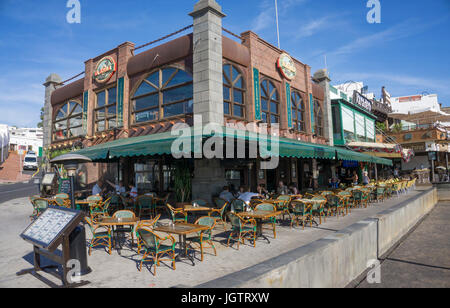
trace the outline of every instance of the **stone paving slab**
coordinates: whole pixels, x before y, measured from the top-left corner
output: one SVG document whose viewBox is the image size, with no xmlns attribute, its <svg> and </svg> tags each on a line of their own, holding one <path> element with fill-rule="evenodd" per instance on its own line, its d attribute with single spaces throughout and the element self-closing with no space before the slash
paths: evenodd
<svg viewBox="0 0 450 308">
<path fill-rule="evenodd" d="M 212 255 L 212 250 L 207 250 L 204 261 L 195 260 L 195 267 L 189 261 L 185 260 L 176 263 L 176 270 L 171 270 L 169 261 L 157 268 L 157 273 L 155 277 L 145 266 L 140 273 L 137 268 L 141 257 L 136 252 L 136 247 L 130 248 L 130 244 L 125 244 L 119 255 L 118 250 L 113 250 L 112 255 L 108 255 L 103 248 L 94 249 L 89 259 L 89 266 L 93 269 L 92 273 L 82 278 L 92 282 L 87 287 L 167 287 L 181 286 L 192 287 L 260 263 L 328 236 L 351 225 L 392 207 L 410 198 L 416 197 L 421 191 L 413 191 L 399 197 L 394 197 L 383 203 L 376 203 L 366 209 L 354 209 L 351 214 L 345 217 L 328 217 L 325 223 L 317 227 L 296 228 L 292 229 L 288 226 L 277 226 L 277 238 L 273 240 L 273 234 L 270 229 L 264 231 L 272 243 L 262 240 L 257 241 L 255 248 L 247 242 L 237 250 L 237 246 L 226 247 L 227 233 L 220 224 L 215 233 L 215 243 L 217 250 L 217 256 Z M 32 246 L 20 238 L 19 234 L 28 226 L 32 209 L 27 198 L 23 198 L 0 204 L 0 287 L 47 287 L 43 283 L 29 275 L 19 277 L 14 274 L 23 269 L 32 267 Z M 90 235 L 87 231 L 87 238 L 90 239 Z M 46 275 L 50 280 L 58 282 Z M 196 257 L 200 257 L 199 252 Z"/>
<path fill-rule="evenodd" d="M 444 203 L 438 203 L 429 216 L 425 218 L 415 230 L 410 234 L 406 238 L 387 258 L 381 265 L 381 284 L 369 284 L 365 279 L 359 288 L 450 288 L 450 282 L 450 202 Z"/>
</svg>

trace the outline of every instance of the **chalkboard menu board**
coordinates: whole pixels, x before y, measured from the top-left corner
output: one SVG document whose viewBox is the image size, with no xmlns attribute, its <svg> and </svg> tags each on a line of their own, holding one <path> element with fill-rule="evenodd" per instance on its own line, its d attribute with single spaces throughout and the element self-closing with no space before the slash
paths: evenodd
<svg viewBox="0 0 450 308">
<path fill-rule="evenodd" d="M 82 214 L 78 211 L 57 207 L 49 206 L 34 222 L 33 221 L 21 235 L 22 238 L 34 244 L 35 245 L 45 249 L 50 249 L 56 248 L 58 240 L 68 228 L 73 227 L 74 222 L 78 224 L 80 220 L 79 218 Z"/>
<path fill-rule="evenodd" d="M 66 179 L 62 178 L 59 181 L 59 188 L 58 192 L 61 193 L 65 193 L 69 195 L 70 195 L 70 190 L 71 192 L 70 185 L 70 179 Z"/>
</svg>

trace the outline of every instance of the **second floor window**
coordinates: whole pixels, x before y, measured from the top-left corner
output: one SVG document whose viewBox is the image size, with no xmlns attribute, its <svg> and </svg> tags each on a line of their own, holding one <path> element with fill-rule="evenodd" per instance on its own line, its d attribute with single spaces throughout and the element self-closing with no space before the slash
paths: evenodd
<svg viewBox="0 0 450 308">
<path fill-rule="evenodd" d="M 117 91 L 116 87 L 113 87 L 97 93 L 96 107 L 95 110 L 95 128 L 97 132 L 99 132 L 111 129 L 117 126 Z"/>
<path fill-rule="evenodd" d="M 68 139 L 80 136 L 83 134 L 82 121 L 82 107 L 80 103 L 76 101 L 70 101 L 59 108 L 56 114 L 53 127 L 53 140 L 55 141 Z"/>
<path fill-rule="evenodd" d="M 277 90 L 273 83 L 266 79 L 261 82 L 261 111 L 262 119 L 264 123 L 273 124 L 280 122 L 279 99 L 279 95 Z"/>
<path fill-rule="evenodd" d="M 323 113 L 321 105 L 318 100 L 314 100 L 314 109 L 315 127 L 315 131 L 317 135 L 323 137 L 324 135 L 324 128 L 323 117 Z"/>
<path fill-rule="evenodd" d="M 293 128 L 297 131 L 304 132 L 306 131 L 305 120 L 305 105 L 303 101 L 302 97 L 300 93 L 296 91 L 293 91 L 291 95 L 292 113 L 292 120 Z"/>
<path fill-rule="evenodd" d="M 193 113 L 193 80 L 191 75 L 187 72 L 176 68 L 171 67 L 160 69 L 152 73 L 145 79 L 141 83 L 135 92 L 132 99 L 132 115 L 134 118 L 134 123 L 140 123 L 159 120 L 176 116 Z"/>
<path fill-rule="evenodd" d="M 238 69 L 232 65 L 226 63 L 223 67 L 223 87 L 224 109 L 224 114 L 227 115 L 241 118 L 245 117 L 245 109 L 244 96 L 245 90 L 244 83 L 242 75 Z"/>
</svg>

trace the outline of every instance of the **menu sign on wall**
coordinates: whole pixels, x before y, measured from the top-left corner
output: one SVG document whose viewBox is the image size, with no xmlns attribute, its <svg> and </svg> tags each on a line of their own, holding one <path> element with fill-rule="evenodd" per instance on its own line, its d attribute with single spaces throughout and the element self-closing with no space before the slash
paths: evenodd
<svg viewBox="0 0 450 308">
<path fill-rule="evenodd" d="M 358 92 L 356 91 L 354 91 L 353 99 L 353 103 L 362 108 L 370 112 L 372 111 L 372 102 L 364 96 Z"/>
<path fill-rule="evenodd" d="M 114 74 L 116 71 L 116 63 L 115 61 L 112 57 L 108 56 L 103 58 L 98 62 L 93 75 L 94 80 L 100 83 L 104 83 L 110 80 L 110 79 Z"/>
</svg>

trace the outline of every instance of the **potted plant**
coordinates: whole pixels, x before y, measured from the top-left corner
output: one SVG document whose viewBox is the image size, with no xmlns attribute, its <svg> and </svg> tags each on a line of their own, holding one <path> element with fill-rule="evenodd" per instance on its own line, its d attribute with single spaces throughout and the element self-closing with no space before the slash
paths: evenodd
<svg viewBox="0 0 450 308">
<path fill-rule="evenodd" d="M 175 207 L 179 208 L 190 199 L 191 195 L 192 188 L 191 179 L 191 174 L 189 164 L 186 162 L 181 162 L 177 164 L 174 174 L 174 188 L 177 202 Z"/>
</svg>

